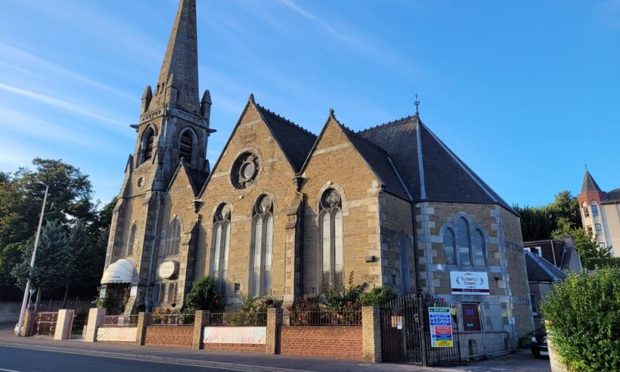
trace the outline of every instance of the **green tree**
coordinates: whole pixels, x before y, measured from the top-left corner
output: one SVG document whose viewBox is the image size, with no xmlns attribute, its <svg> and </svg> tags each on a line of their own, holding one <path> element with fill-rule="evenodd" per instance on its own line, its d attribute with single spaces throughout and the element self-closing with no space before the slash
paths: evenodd
<svg viewBox="0 0 620 372">
<path fill-rule="evenodd" d="M 29 244 L 24 251 L 21 261 L 13 270 L 13 275 L 16 279 L 19 287 L 24 289 L 27 279 L 30 277 L 32 287 L 37 288 L 54 293 L 58 293 L 61 289 L 65 289 L 68 281 L 71 279 L 75 257 L 71 251 L 65 231 L 56 221 L 49 221 L 42 230 L 34 267 L 30 270 L 30 263 L 33 251 L 33 245 Z"/>
<path fill-rule="evenodd" d="M 98 214 L 92 199 L 91 184 L 87 177 L 76 168 L 62 161 L 36 158 L 33 162 L 34 170 L 22 168 L 12 173 L 0 172 L 0 300 L 17 299 L 20 295 L 16 285 L 15 277 L 11 273 L 14 267 L 19 264 L 28 246 L 32 247 L 32 242 L 37 226 L 45 189 L 39 182 L 49 185 L 49 192 L 44 219 L 57 222 L 59 227 L 67 233 L 79 220 L 88 227 L 89 233 L 88 242 L 96 241 L 103 228 L 99 222 L 103 218 Z"/>
</svg>

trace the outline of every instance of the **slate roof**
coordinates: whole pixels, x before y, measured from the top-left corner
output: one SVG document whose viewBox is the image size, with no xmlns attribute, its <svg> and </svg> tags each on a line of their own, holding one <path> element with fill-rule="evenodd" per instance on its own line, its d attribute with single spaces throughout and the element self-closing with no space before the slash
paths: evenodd
<svg viewBox="0 0 620 372">
<path fill-rule="evenodd" d="M 411 200 L 411 196 L 404 186 L 395 167 L 391 161 L 387 152 L 375 144 L 360 135 L 341 125 L 345 131 L 349 139 L 353 145 L 373 170 L 382 183 L 385 191 L 389 192 L 407 200 Z"/>
<path fill-rule="evenodd" d="M 513 209 L 443 143 L 414 115 L 359 132 L 360 135 L 379 146 L 387 152 L 395 165 L 409 192 L 415 201 L 459 202 L 468 203 L 497 204 L 516 214 Z"/>
<path fill-rule="evenodd" d="M 208 179 L 209 173 L 186 167 L 186 170 L 193 189 L 195 195 L 197 195 L 203 187 Z"/>
<path fill-rule="evenodd" d="M 297 125 L 291 121 L 257 104 L 256 107 L 266 123 L 274 137 L 289 160 L 293 167 L 295 172 L 299 171 L 303 165 L 316 140 L 316 135 Z"/>
<path fill-rule="evenodd" d="M 584 175 L 581 192 L 582 193 L 588 192 L 595 191 L 601 192 L 602 190 L 593 178 L 588 170 L 586 170 Z"/>
<path fill-rule="evenodd" d="M 603 204 L 615 204 L 620 203 L 620 188 L 618 188 L 611 191 L 606 194 L 607 198 L 607 200 L 603 202 L 600 203 Z"/>
<path fill-rule="evenodd" d="M 535 255 L 524 249 L 528 281 L 549 282 L 554 282 L 562 280 L 566 278 L 566 274 L 549 262 L 543 258 Z"/>
</svg>

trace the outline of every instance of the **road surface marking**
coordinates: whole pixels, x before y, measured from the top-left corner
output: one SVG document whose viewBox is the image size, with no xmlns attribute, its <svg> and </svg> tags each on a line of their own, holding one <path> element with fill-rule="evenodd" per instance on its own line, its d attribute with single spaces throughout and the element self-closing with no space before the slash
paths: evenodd
<svg viewBox="0 0 620 372">
<path fill-rule="evenodd" d="M 19 371 L 8 369 L 6 369 L 0 368 L 0 371 L 9 372 L 21 372 Z"/>
</svg>

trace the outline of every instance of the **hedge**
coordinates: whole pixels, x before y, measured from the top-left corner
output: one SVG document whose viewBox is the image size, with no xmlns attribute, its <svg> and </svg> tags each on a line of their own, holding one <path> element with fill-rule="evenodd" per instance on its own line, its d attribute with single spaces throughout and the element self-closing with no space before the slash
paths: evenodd
<svg viewBox="0 0 620 372">
<path fill-rule="evenodd" d="M 566 280 L 555 285 L 553 292 L 544 300 L 541 309 L 547 325 L 547 331 L 551 336 L 553 347 L 571 370 L 580 371 L 620 371 L 620 268 L 605 268 L 591 274 L 586 273 L 570 275 Z"/>
</svg>

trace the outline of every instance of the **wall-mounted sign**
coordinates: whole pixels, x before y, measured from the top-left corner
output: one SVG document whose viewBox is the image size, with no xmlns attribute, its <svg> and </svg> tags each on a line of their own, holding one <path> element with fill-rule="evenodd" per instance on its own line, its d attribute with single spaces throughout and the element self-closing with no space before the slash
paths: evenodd
<svg viewBox="0 0 620 372">
<path fill-rule="evenodd" d="M 452 318 L 449 307 L 429 307 L 429 319 L 431 343 L 431 347 L 437 348 L 440 347 L 453 347 Z"/>
<path fill-rule="evenodd" d="M 159 266 L 157 271 L 160 278 L 165 279 L 169 279 L 176 275 L 178 266 L 176 262 L 174 261 L 163 261 Z"/>
<path fill-rule="evenodd" d="M 465 332 L 477 332 L 481 331 L 481 328 L 479 312 L 479 305 L 476 303 L 461 303 L 462 310 L 463 322 L 463 328 Z"/>
<path fill-rule="evenodd" d="M 451 271 L 450 273 L 452 294 L 484 295 L 490 295 L 488 276 L 488 272 L 467 272 Z"/>
<path fill-rule="evenodd" d="M 206 326 L 204 329 L 203 343 L 229 344 L 266 344 L 266 327 L 216 327 Z"/>
</svg>

